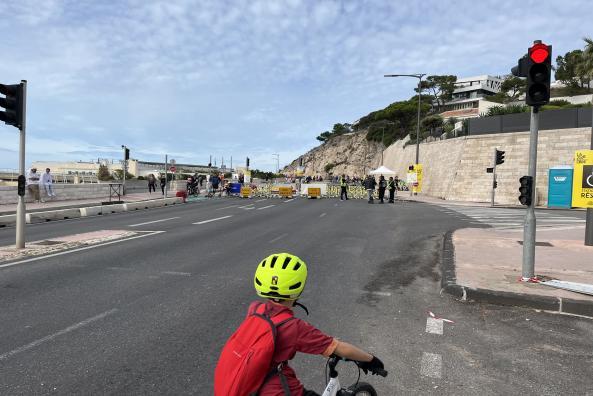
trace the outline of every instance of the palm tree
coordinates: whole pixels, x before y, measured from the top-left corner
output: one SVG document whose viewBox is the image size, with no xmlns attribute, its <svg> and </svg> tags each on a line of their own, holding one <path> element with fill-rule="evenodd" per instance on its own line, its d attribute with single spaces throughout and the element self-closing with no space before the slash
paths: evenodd
<svg viewBox="0 0 593 396">
<path fill-rule="evenodd" d="M 590 90 L 590 83 L 593 78 L 593 39 L 589 37 L 584 37 L 583 39 L 585 42 L 585 47 L 582 56 L 582 61 L 578 64 L 577 69 L 579 76 L 585 78 L 587 82 L 587 86 Z"/>
</svg>

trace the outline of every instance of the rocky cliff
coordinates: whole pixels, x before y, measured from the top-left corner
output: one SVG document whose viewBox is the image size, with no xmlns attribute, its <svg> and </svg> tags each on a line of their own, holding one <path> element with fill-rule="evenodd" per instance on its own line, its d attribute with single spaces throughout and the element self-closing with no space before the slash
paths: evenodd
<svg viewBox="0 0 593 396">
<path fill-rule="evenodd" d="M 381 153 L 384 147 L 381 143 L 366 140 L 366 130 L 355 132 L 333 137 L 319 146 L 311 150 L 294 161 L 282 170 L 285 173 L 294 173 L 302 157 L 305 176 L 316 176 L 320 175 L 326 178 L 329 174 L 338 175 L 345 174 L 351 176 L 357 176 L 361 177 L 371 169 L 377 168 L 381 161 Z"/>
</svg>

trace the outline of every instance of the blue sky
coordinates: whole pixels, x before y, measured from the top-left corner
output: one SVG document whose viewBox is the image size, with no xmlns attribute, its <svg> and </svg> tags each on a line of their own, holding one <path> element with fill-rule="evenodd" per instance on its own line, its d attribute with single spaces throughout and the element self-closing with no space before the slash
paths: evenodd
<svg viewBox="0 0 593 396">
<path fill-rule="evenodd" d="M 315 137 L 338 122 L 350 122 L 392 102 L 413 96 L 414 79 L 385 79 L 382 74 L 399 73 L 455 74 L 460 77 L 482 74 L 506 74 L 535 38 L 554 46 L 554 56 L 582 46 L 582 36 L 592 36 L 592 1 L 399 1 L 355 1 L 253 0 L 249 1 L 173 0 L 163 1 L 21 0 L 5 2 L 0 23 L 0 81 L 8 84 L 28 79 L 27 165 L 36 160 L 85 160 L 120 157 L 122 143 L 131 148 L 133 158 L 161 161 L 166 153 L 180 162 L 207 163 L 210 155 L 242 163 L 248 155 L 254 168 L 274 169 L 273 153 L 279 153 L 281 166 L 317 144 Z M 18 168 L 18 130 L 0 123 L 0 168 Z"/>
</svg>

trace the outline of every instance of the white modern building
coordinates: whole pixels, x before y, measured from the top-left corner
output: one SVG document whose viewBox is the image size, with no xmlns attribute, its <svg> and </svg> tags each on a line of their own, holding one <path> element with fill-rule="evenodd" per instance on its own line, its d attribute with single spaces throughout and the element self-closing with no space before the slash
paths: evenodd
<svg viewBox="0 0 593 396">
<path fill-rule="evenodd" d="M 501 91 L 501 86 L 504 79 L 500 76 L 482 75 L 458 79 L 455 85 L 455 89 L 452 94 L 452 100 L 444 104 L 443 109 L 442 117 L 446 119 L 453 117 L 460 119 L 476 117 L 485 112 L 491 107 L 500 105 L 500 104 L 488 101 L 487 97 L 495 94 Z"/>
</svg>

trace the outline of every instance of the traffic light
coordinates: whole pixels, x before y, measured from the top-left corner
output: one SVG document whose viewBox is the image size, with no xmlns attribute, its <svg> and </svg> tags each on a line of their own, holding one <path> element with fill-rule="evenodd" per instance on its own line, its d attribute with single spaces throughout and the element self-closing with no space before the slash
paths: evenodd
<svg viewBox="0 0 593 396">
<path fill-rule="evenodd" d="M 550 97 L 550 84 L 552 67 L 551 63 L 552 47 L 537 41 L 528 51 L 528 64 L 526 96 L 526 104 L 532 106 L 540 106 L 549 103 Z"/>
<path fill-rule="evenodd" d="M 497 187 L 497 182 L 495 179 L 493 182 L 493 188 L 496 189 Z"/>
<path fill-rule="evenodd" d="M 126 147 L 124 150 L 125 156 L 124 154 L 124 159 L 127 160 L 129 160 L 130 156 L 130 152 L 129 148 Z"/>
<path fill-rule="evenodd" d="M 517 77 L 527 77 L 528 71 L 528 56 L 527 54 L 518 60 L 518 65 L 512 68 L 511 71 L 512 74 Z"/>
<path fill-rule="evenodd" d="M 250 163 L 250 160 L 248 156 L 246 159 L 246 167 L 249 167 Z"/>
<path fill-rule="evenodd" d="M 303 164 L 303 158 L 301 158 L 303 157 L 299 158 L 299 166 L 301 166 L 302 168 Z"/>
<path fill-rule="evenodd" d="M 497 150 L 496 151 L 496 155 L 495 162 L 496 160 L 496 165 L 500 165 L 504 163 L 505 155 L 505 151 Z"/>
<path fill-rule="evenodd" d="M 24 103 L 23 98 L 23 84 L 18 84 L 10 85 L 0 84 L 0 93 L 6 96 L 0 99 L 0 106 L 6 110 L 4 111 L 0 111 L 0 120 L 6 124 L 14 126 L 21 129 L 23 124 L 23 107 Z"/>
<path fill-rule="evenodd" d="M 520 186 L 519 190 L 520 194 L 519 200 L 521 204 L 527 206 L 531 206 L 532 202 L 533 190 L 533 177 L 529 176 L 524 176 L 520 178 Z"/>
<path fill-rule="evenodd" d="M 20 175 L 17 179 L 17 194 L 22 197 L 26 196 L 25 195 L 26 179 L 24 175 Z"/>
</svg>

